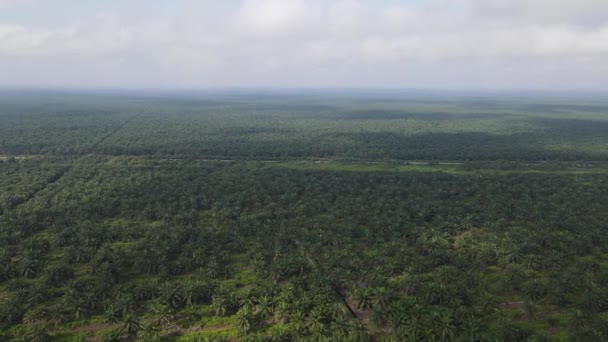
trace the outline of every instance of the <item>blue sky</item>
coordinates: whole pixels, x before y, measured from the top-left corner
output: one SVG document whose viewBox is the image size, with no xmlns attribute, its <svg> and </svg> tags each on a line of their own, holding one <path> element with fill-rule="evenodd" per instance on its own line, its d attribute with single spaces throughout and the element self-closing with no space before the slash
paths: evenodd
<svg viewBox="0 0 608 342">
<path fill-rule="evenodd" d="M 608 1 L 602 0 L 375 0 L 185 0 L 163 1 L 125 0 L 0 0 L 0 87 L 206 88 L 245 87 L 389 87 L 477 89 L 554 89 L 605 90 L 608 86 Z"/>
</svg>

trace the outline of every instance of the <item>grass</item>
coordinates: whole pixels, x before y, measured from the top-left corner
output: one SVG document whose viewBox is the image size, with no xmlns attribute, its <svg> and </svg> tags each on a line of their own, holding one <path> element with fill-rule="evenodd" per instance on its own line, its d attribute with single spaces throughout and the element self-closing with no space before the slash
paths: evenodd
<svg viewBox="0 0 608 342">
<path fill-rule="evenodd" d="M 184 342 L 199 341 L 206 339 L 215 338 L 233 339 L 237 338 L 240 334 L 236 328 L 232 327 L 224 329 L 195 332 L 189 333 L 183 336 L 179 337 L 176 341 L 180 342 Z"/>
<path fill-rule="evenodd" d="M 53 334 L 52 337 L 52 341 L 63 342 L 74 342 L 87 341 L 87 339 L 88 335 L 86 333 L 64 332 L 58 332 L 60 333 Z"/>
<path fill-rule="evenodd" d="M 500 175 L 523 174 L 551 174 L 568 176 L 591 175 L 608 175 L 608 166 L 603 162 L 587 162 L 583 163 L 569 162 L 538 162 L 534 163 L 518 162 L 465 162 L 443 161 L 351 161 L 338 158 L 313 159 L 294 159 L 272 160 L 243 159 L 224 161 L 211 159 L 207 160 L 197 159 L 151 159 L 127 157 L 110 157 L 103 167 L 110 168 L 163 168 L 180 166 L 178 168 L 197 168 L 204 164 L 210 164 L 240 166 L 255 169 L 281 168 L 286 169 L 308 171 L 357 172 L 369 173 L 380 172 L 406 173 L 411 172 L 435 172 L 456 175 Z M 130 163 L 130 159 L 137 159 L 138 163 Z"/>
<path fill-rule="evenodd" d="M 236 273 L 234 278 L 235 284 L 236 285 L 240 285 L 240 287 L 242 287 L 254 284 L 257 278 L 256 277 L 252 269 L 246 269 Z"/>
<path fill-rule="evenodd" d="M 284 168 L 298 170 L 316 170 L 343 172 L 395 172 L 399 173 L 410 172 L 439 172 L 456 175 L 499 175 L 522 174 L 548 174 L 569 175 L 574 176 L 578 175 L 599 174 L 605 175 L 608 174 L 608 169 L 601 167 L 570 167 L 559 165 L 553 168 L 549 167 L 542 168 L 538 167 L 530 166 L 520 169 L 473 168 L 466 164 L 458 165 L 441 165 L 429 163 L 428 165 L 416 164 L 407 164 L 383 163 L 378 162 L 370 163 L 354 163 L 331 161 L 318 161 L 314 162 L 308 161 L 278 161 L 280 162 L 270 163 L 265 167 L 274 168 Z"/>
</svg>

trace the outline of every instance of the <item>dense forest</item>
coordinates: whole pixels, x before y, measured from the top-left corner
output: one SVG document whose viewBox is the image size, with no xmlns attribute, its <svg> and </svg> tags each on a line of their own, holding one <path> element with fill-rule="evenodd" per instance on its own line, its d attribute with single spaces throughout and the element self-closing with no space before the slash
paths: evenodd
<svg viewBox="0 0 608 342">
<path fill-rule="evenodd" d="M 256 93 L 174 94 L 77 94 L 12 92 L 0 96 L 0 341 L 555 341 L 599 341 L 608 339 L 608 102 L 594 97 L 569 98 L 489 95 Z"/>
</svg>

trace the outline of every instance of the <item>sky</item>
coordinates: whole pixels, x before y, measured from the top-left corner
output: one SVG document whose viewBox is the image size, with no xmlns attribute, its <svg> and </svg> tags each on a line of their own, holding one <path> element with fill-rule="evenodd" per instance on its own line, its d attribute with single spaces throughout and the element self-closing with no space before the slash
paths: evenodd
<svg viewBox="0 0 608 342">
<path fill-rule="evenodd" d="M 0 87 L 19 87 L 178 89 L 243 88 L 401 88 L 608 90 L 608 0 L 241 0 L 158 0 L 0 0 Z"/>
</svg>

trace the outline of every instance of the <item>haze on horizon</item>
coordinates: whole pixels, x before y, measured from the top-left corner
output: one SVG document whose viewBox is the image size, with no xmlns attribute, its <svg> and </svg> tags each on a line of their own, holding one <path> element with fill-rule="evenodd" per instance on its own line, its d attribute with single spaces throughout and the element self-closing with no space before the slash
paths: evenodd
<svg viewBox="0 0 608 342">
<path fill-rule="evenodd" d="M 100 1 L 88 0 L 0 0 L 0 87 L 151 88 L 300 87 L 378 87 L 506 89 L 607 90 L 608 83 L 608 0 L 389 0 L 373 1 L 351 0 L 251 0 L 207 1 L 183 0 L 169 1 L 117 0 Z"/>
</svg>

